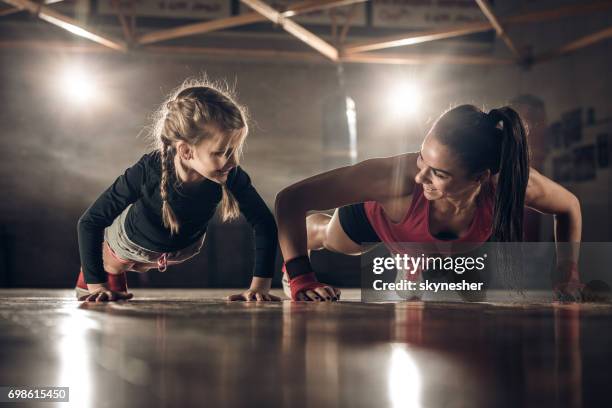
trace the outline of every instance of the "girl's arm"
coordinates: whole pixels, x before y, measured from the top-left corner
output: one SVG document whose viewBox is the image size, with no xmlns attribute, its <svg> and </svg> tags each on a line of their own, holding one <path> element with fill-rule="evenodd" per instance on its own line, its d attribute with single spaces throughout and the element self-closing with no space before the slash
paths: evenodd
<svg viewBox="0 0 612 408">
<path fill-rule="evenodd" d="M 285 262 L 307 255 L 307 245 L 306 216 L 308 211 L 317 210 L 327 210 L 350 204 L 368 201 L 374 201 L 383 202 L 391 198 L 411 194 L 414 186 L 414 177 L 416 173 L 416 152 L 403 155 L 386 158 L 369 159 L 351 166 L 344 167 L 333 170 L 305 179 L 286 188 L 278 193 L 275 206 L 279 232 L 279 241 Z M 311 272 L 305 268 L 304 274 Z"/>
<path fill-rule="evenodd" d="M 106 287 L 107 275 L 104 270 L 102 256 L 102 247 L 104 240 L 104 229 L 111 224 L 118 215 L 130 204 L 136 201 L 140 195 L 140 189 L 145 179 L 145 161 L 148 155 L 144 155 L 134 166 L 127 169 L 123 175 L 119 176 L 111 186 L 99 196 L 97 200 L 88 208 L 78 221 L 78 236 L 79 252 L 84 275 L 90 292 Z"/>
<path fill-rule="evenodd" d="M 525 205 L 540 212 L 554 215 L 554 227 L 557 256 L 557 266 L 564 272 L 563 281 L 560 286 L 562 292 L 574 292 L 581 286 L 577 267 L 579 255 L 579 247 L 581 240 L 582 220 L 580 203 L 577 197 L 563 187 L 531 168 L 525 199 Z"/>
<path fill-rule="evenodd" d="M 268 294 L 274 272 L 274 267 L 277 250 L 278 239 L 276 222 L 270 210 L 253 185 L 249 176 L 242 168 L 238 166 L 234 175 L 228 183 L 228 187 L 238 202 L 241 212 L 253 228 L 255 245 L 255 262 L 252 281 L 249 290 L 239 295 L 230 296 L 228 300 L 280 300 L 279 298 Z"/>
</svg>

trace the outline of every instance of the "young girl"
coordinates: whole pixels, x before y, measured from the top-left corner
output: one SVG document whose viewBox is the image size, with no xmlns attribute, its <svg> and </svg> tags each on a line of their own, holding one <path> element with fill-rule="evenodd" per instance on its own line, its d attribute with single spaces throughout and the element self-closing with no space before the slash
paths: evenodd
<svg viewBox="0 0 612 408">
<path fill-rule="evenodd" d="M 508 106 L 485 113 L 472 105 L 462 105 L 448 111 L 439 118 L 424 139 L 420 152 L 367 160 L 352 166 L 336 169 L 307 179 L 288 187 L 279 193 L 276 200 L 276 211 L 281 249 L 286 263 L 285 289 L 293 299 L 314 300 L 336 300 L 339 293 L 333 288 L 316 281 L 306 251 L 324 248 L 345 254 L 358 255 L 369 249 L 363 244 L 383 241 L 393 253 L 396 242 L 433 243 L 452 240 L 466 243 L 491 241 L 506 242 L 522 241 L 523 215 L 524 205 L 541 212 L 555 215 L 555 238 L 557 242 L 579 243 L 581 239 L 581 215 L 579 201 L 572 193 L 529 167 L 528 150 L 525 131 L 517 113 Z M 558 251 L 557 261 L 565 280 L 555 287 L 556 293 L 566 299 L 580 299 L 582 288 L 576 266 L 577 253 L 571 249 L 566 252 Z M 332 217 L 319 213 L 306 217 L 307 211 L 336 208 Z"/>
<path fill-rule="evenodd" d="M 208 84 L 195 83 L 183 85 L 159 110 L 153 134 L 157 149 L 145 155 L 122 175 L 87 209 L 78 221 L 78 235 L 81 269 L 76 288 L 78 300 L 97 301 L 109 301 L 133 298 L 127 290 L 125 272 L 129 270 L 143 272 L 153 268 L 165 271 L 168 265 L 180 263 L 198 254 L 204 242 L 207 225 L 219 206 L 222 221 L 234 220 L 242 212 L 255 231 L 256 256 L 253 280 L 249 289 L 240 294 L 230 296 L 228 300 L 280 300 L 269 293 L 277 244 L 277 230 L 273 216 L 252 184 L 248 175 L 238 164 L 244 142 L 248 132 L 245 110 L 225 92 Z"/>
</svg>

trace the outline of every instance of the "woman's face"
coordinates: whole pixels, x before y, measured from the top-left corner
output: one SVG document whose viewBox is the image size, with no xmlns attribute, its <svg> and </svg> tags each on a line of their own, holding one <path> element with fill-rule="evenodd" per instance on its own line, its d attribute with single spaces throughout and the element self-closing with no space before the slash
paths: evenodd
<svg viewBox="0 0 612 408">
<path fill-rule="evenodd" d="M 225 133 L 216 128 L 211 126 L 207 130 L 211 135 L 194 146 L 189 146 L 191 153 L 186 161 L 183 157 L 183 162 L 189 166 L 191 170 L 195 172 L 201 176 L 221 184 L 226 182 L 229 173 L 237 164 L 237 150 L 242 139 L 242 130 L 237 131 L 232 134 Z"/>
<path fill-rule="evenodd" d="M 415 183 L 422 184 L 425 198 L 429 200 L 436 200 L 444 198 L 458 199 L 459 200 L 471 194 L 480 184 L 479 178 L 473 177 L 468 177 L 465 170 L 452 150 L 440 143 L 431 131 L 424 139 L 417 161 L 418 172 L 415 178 Z"/>
</svg>

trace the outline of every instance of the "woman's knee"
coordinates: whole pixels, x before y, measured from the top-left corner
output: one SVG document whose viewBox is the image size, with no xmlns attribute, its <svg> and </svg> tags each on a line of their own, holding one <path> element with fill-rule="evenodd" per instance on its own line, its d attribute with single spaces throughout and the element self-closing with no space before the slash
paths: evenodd
<svg viewBox="0 0 612 408">
<path fill-rule="evenodd" d="M 333 252 L 342 253 L 348 255 L 361 255 L 365 250 L 361 245 L 353 241 L 346 233 L 341 225 L 338 213 L 338 209 L 336 209 L 325 230 L 325 236 L 323 242 L 323 247 Z"/>
<path fill-rule="evenodd" d="M 308 249 L 313 250 L 319 249 L 323 248 L 324 244 L 327 226 L 332 217 L 327 214 L 321 213 L 310 214 L 306 219 L 307 233 L 308 245 Z"/>
</svg>

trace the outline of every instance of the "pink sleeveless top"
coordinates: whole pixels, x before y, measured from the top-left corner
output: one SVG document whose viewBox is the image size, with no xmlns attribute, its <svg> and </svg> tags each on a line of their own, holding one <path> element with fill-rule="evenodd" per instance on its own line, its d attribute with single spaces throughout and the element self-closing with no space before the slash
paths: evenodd
<svg viewBox="0 0 612 408">
<path fill-rule="evenodd" d="M 391 252 L 398 253 L 405 252 L 395 243 L 429 243 L 433 244 L 454 243 L 481 243 L 488 240 L 492 231 L 493 212 L 495 199 L 495 188 L 493 183 L 483 187 L 477 197 L 475 214 L 468 231 L 465 235 L 454 240 L 441 240 L 436 238 L 430 233 L 429 224 L 430 201 L 424 197 L 422 185 L 417 183 L 414 188 L 412 201 L 409 210 L 401 221 L 396 223 L 388 219 L 382 207 L 378 202 L 370 201 L 364 203 L 364 208 L 369 221 L 375 231 Z"/>
</svg>

